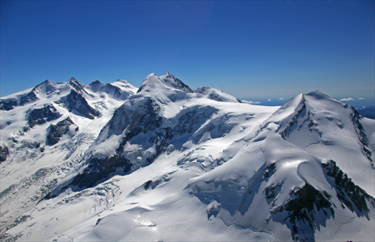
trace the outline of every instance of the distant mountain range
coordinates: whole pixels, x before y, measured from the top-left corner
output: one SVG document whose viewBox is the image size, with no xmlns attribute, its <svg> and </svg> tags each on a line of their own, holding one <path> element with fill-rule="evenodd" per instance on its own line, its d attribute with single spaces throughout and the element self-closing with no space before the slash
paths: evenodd
<svg viewBox="0 0 375 242">
<path fill-rule="evenodd" d="M 358 110 L 319 91 L 298 95 L 281 106 L 264 106 L 242 103 L 236 98 L 217 89 L 205 87 L 194 90 L 170 73 L 160 76 L 149 74 L 138 89 L 123 79 L 106 85 L 98 81 L 85 86 L 72 77 L 67 83 L 46 81 L 35 87 L 0 99 L 0 157 L 1 179 L 0 202 L 1 210 L 0 241 L 238 241 L 289 241 L 340 240 L 373 241 L 375 221 L 375 120 L 367 118 L 366 109 Z"/>
</svg>

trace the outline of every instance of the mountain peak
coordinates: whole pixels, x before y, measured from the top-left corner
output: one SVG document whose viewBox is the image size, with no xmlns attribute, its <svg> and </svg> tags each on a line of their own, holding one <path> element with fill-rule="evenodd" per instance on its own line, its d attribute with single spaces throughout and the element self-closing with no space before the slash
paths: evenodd
<svg viewBox="0 0 375 242">
<path fill-rule="evenodd" d="M 83 94 L 81 93 L 86 93 L 87 95 L 87 93 L 83 86 L 73 77 L 71 77 L 68 82 L 69 87 L 70 86 L 77 91 L 77 92 Z"/>
<path fill-rule="evenodd" d="M 141 85 L 141 86 L 137 92 L 138 93 L 145 90 L 150 91 L 149 89 L 151 88 L 155 88 L 155 87 L 159 82 L 161 85 L 161 82 L 159 78 L 157 77 L 155 73 L 151 73 L 145 78 Z"/>
<path fill-rule="evenodd" d="M 160 78 L 164 84 L 170 87 L 184 91 L 188 93 L 193 93 L 193 92 L 189 86 L 188 86 L 179 79 L 172 75 L 171 73 L 167 72 L 167 73 L 161 76 L 160 77 Z"/>
<path fill-rule="evenodd" d="M 72 86 L 75 85 L 80 85 L 80 83 L 73 77 L 71 77 L 68 82 L 68 84 Z"/>
<path fill-rule="evenodd" d="M 78 85 L 82 85 L 73 77 L 71 77 L 68 82 L 69 85 L 73 86 Z"/>
<path fill-rule="evenodd" d="M 33 90 L 37 89 L 37 88 L 42 86 L 46 86 L 53 83 L 53 82 L 47 79 L 47 80 L 44 81 L 39 84 L 33 88 Z"/>
<path fill-rule="evenodd" d="M 315 98 L 319 100 L 326 99 L 332 99 L 332 97 L 319 90 L 315 90 L 311 92 L 304 95 L 305 96 L 310 96 Z"/>
<path fill-rule="evenodd" d="M 162 85 L 163 86 L 167 86 L 171 88 L 177 89 L 188 93 L 193 93 L 189 86 L 188 86 L 180 80 L 171 74 L 171 73 L 167 72 L 167 73 L 159 77 L 154 73 L 152 73 L 146 77 L 138 91 L 138 93 L 144 90 L 146 90 L 150 91 L 158 86 Z"/>
<path fill-rule="evenodd" d="M 119 79 L 117 79 L 116 82 L 117 82 L 125 84 L 130 84 L 127 80 Z"/>
<path fill-rule="evenodd" d="M 56 90 L 55 85 L 56 83 L 49 80 L 45 80 L 45 81 L 34 87 L 32 91 L 33 92 L 36 94 L 43 95 L 47 94 L 47 95 L 55 91 Z"/>
<path fill-rule="evenodd" d="M 176 78 L 174 75 L 169 72 L 168 72 L 163 75 L 159 77 L 161 78 L 165 77 Z"/>
</svg>

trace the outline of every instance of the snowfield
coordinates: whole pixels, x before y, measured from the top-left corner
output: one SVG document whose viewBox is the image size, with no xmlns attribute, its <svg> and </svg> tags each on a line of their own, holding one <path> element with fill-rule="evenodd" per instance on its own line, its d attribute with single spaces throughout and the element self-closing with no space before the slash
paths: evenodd
<svg viewBox="0 0 375 242">
<path fill-rule="evenodd" d="M 122 79 L 108 85 L 96 81 L 89 85 L 83 85 L 73 78 L 67 83 L 45 82 L 32 89 L 0 99 L 1 129 L 0 151 L 1 183 L 0 203 L 1 207 L 0 237 L 2 241 L 256 241 L 289 241 L 340 240 L 371 241 L 375 238 L 375 190 L 374 154 L 375 150 L 375 121 L 360 116 L 356 110 L 319 91 L 298 95 L 280 107 L 270 107 L 241 103 L 238 99 L 216 89 L 206 87 L 193 90 L 172 74 L 168 73 L 159 77 L 151 73 L 138 89 Z"/>
</svg>

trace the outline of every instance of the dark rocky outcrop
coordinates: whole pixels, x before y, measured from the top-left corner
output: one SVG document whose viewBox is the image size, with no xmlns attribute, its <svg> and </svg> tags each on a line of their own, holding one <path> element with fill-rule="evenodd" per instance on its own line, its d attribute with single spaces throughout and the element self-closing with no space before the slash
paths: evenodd
<svg viewBox="0 0 375 242">
<path fill-rule="evenodd" d="M 88 187 L 92 187 L 92 186 L 116 173 L 119 174 L 124 174 L 129 171 L 130 171 L 132 164 L 126 159 L 117 154 L 113 156 L 103 159 L 93 158 L 90 162 L 88 167 L 86 167 L 82 174 L 78 174 L 74 179 L 70 185 L 77 186 L 80 188 Z"/>
<path fill-rule="evenodd" d="M 213 114 L 217 112 L 217 109 L 211 107 L 199 108 L 194 107 L 184 112 L 176 117 L 174 117 L 175 121 L 170 122 L 175 123 L 175 127 L 163 127 L 163 122 L 167 120 L 160 115 L 160 106 L 151 98 L 137 100 L 133 105 L 124 105 L 116 110 L 112 118 L 102 130 L 96 142 L 101 142 L 113 135 L 122 135 L 114 155 L 106 158 L 91 157 L 88 165 L 82 173 L 76 176 L 71 185 L 78 186 L 79 188 L 92 186 L 105 179 L 107 179 L 116 174 L 124 174 L 130 171 L 134 162 L 131 158 L 127 157 L 124 148 L 128 142 L 132 142 L 136 139 L 138 135 L 149 133 L 151 134 L 147 144 L 142 143 L 138 145 L 154 146 L 154 152 L 145 157 L 146 165 L 152 163 L 159 155 L 167 150 L 168 145 L 172 143 L 177 149 L 190 138 L 190 134 L 196 132 Z M 199 133 L 195 139 L 200 139 L 200 135 L 204 135 Z M 209 131 L 210 127 L 209 123 L 206 131 Z"/>
<path fill-rule="evenodd" d="M 129 93 L 124 92 L 118 87 L 112 85 L 108 83 L 104 84 L 103 85 L 100 81 L 96 80 L 97 81 L 92 82 L 89 86 L 93 92 L 104 93 L 106 93 L 117 99 L 124 100 L 125 100 L 129 97 Z"/>
<path fill-rule="evenodd" d="M 294 116 L 293 116 L 288 124 L 283 130 L 278 130 L 278 132 L 284 140 L 285 139 L 286 139 L 294 129 L 295 129 L 298 122 L 298 119 L 302 116 L 306 116 L 306 111 L 307 113 L 307 119 L 306 117 L 305 122 L 307 121 L 312 122 L 312 120 L 310 120 L 310 112 L 306 110 L 306 102 L 304 97 L 303 97 L 299 106 L 296 107 L 296 109 Z M 311 129 L 310 122 L 309 124 L 309 128 Z M 297 107 L 298 108 L 300 109 L 297 110 Z M 280 129 L 282 127 L 278 128 Z"/>
<path fill-rule="evenodd" d="M 73 121 L 69 118 L 69 117 L 59 122 L 55 125 L 50 125 L 47 131 L 46 145 L 52 146 L 53 145 L 59 142 L 61 137 L 69 132 L 70 128 L 71 125 L 75 125 Z M 77 128 L 76 126 L 75 131 L 78 131 L 78 127 Z"/>
<path fill-rule="evenodd" d="M 0 100 L 0 110 L 4 110 L 8 111 L 13 109 L 14 107 L 18 106 L 18 101 L 15 99 L 3 99 L 5 100 Z"/>
<path fill-rule="evenodd" d="M 327 219 L 334 214 L 333 204 L 330 201 L 331 196 L 327 192 L 323 191 L 324 192 L 319 191 L 309 184 L 307 182 L 303 187 L 295 191 L 290 194 L 291 198 L 284 206 L 284 210 L 288 211 L 288 215 L 285 220 L 290 222 L 291 228 L 292 237 L 297 241 L 308 241 L 315 238 L 314 236 L 314 232 L 317 227 L 320 226 L 320 222 L 325 222 L 325 220 L 317 219 L 319 215 L 316 214 L 320 211 L 323 212 Z"/>
<path fill-rule="evenodd" d="M 0 146 L 0 163 L 6 160 L 8 155 L 9 155 L 9 151 L 7 147 L 6 146 L 2 147 L 4 146 Z"/>
<path fill-rule="evenodd" d="M 38 100 L 38 99 L 34 92 L 32 91 L 26 95 L 20 97 L 20 101 L 19 106 L 22 106 L 28 103 L 34 102 L 34 101 Z"/>
<path fill-rule="evenodd" d="M 364 153 L 371 163 L 374 168 L 374 165 L 371 158 L 372 153 L 368 148 L 368 139 L 366 135 L 366 133 L 363 126 L 360 121 L 363 118 L 354 107 L 350 106 L 349 106 L 351 110 L 351 119 L 354 127 L 357 134 L 358 138 L 362 145 L 362 149 Z M 348 105 L 344 106 L 347 107 Z"/>
<path fill-rule="evenodd" d="M 28 117 L 28 123 L 31 128 L 35 126 L 36 125 L 40 125 L 50 121 L 58 119 L 61 115 L 61 114 L 57 112 L 56 108 L 52 105 L 47 105 L 40 109 L 35 109 L 31 111 Z"/>
<path fill-rule="evenodd" d="M 93 81 L 93 82 L 89 84 L 89 86 L 93 92 L 98 92 L 102 86 L 103 84 L 98 80 L 97 80 Z"/>
<path fill-rule="evenodd" d="M 350 178 L 336 165 L 336 162 L 332 160 L 326 164 L 323 164 L 324 171 L 327 176 L 334 179 L 333 186 L 341 203 L 342 207 L 346 207 L 353 212 L 355 212 L 359 215 L 363 215 L 369 212 L 367 201 L 370 201 L 373 207 L 375 204 L 375 200 L 362 189 L 358 186 L 354 184 Z"/>
<path fill-rule="evenodd" d="M 319 191 L 309 184 L 307 182 L 303 187 L 290 193 L 290 200 L 282 208 L 289 213 L 284 221 L 288 221 L 287 225 L 290 227 L 293 239 L 297 241 L 310 241 L 315 239 L 314 233 L 317 228 L 318 230 L 320 225 L 326 226 L 325 221 L 334 215 L 334 210 L 336 209 L 336 205 L 332 202 L 331 197 L 326 191 Z M 369 206 L 375 207 L 375 200 L 362 189 L 353 183 L 349 177 L 337 166 L 335 162 L 332 160 L 326 164 L 322 164 L 322 167 L 327 180 L 334 189 L 343 209 L 349 208 L 348 209 L 359 217 L 363 216 L 369 219 L 368 215 L 370 211 Z"/>
<path fill-rule="evenodd" d="M 73 112 L 74 114 L 82 116 L 91 119 L 93 119 L 100 116 L 100 112 L 96 110 L 89 105 L 84 97 L 80 94 L 73 90 L 71 90 L 70 94 L 60 99 L 57 103 L 62 104 L 69 110 L 67 111 Z"/>
<path fill-rule="evenodd" d="M 13 109 L 15 107 L 24 105 L 35 101 L 38 100 L 38 99 L 34 92 L 32 90 L 31 92 L 21 95 L 16 98 L 14 98 L 4 99 L 0 100 L 0 110 L 4 110 L 8 111 Z"/>
<path fill-rule="evenodd" d="M 104 140 L 112 135 L 117 135 L 121 134 L 125 132 L 123 139 L 119 148 L 121 149 L 123 145 L 132 138 L 142 132 L 146 133 L 159 127 L 162 123 L 162 118 L 159 114 L 161 108 L 150 98 L 146 98 L 138 102 L 137 108 L 135 109 L 132 108 L 128 109 L 127 106 L 123 106 L 116 110 L 112 118 L 103 129 L 99 135 L 99 139 Z"/>
<path fill-rule="evenodd" d="M 83 94 L 87 94 L 88 96 L 88 94 L 82 85 L 73 77 L 72 76 L 68 82 L 68 86 L 69 85 L 78 93 Z"/>
</svg>

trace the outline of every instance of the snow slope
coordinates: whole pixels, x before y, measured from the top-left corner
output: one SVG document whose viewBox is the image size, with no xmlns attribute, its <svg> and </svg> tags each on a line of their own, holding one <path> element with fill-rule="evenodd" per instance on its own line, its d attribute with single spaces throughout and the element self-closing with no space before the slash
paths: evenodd
<svg viewBox="0 0 375 242">
<path fill-rule="evenodd" d="M 62 145 L 72 142 L 68 137 L 62 137 L 53 150 L 49 147 L 44 150 L 45 156 L 56 159 L 49 176 L 55 180 L 38 199 L 20 212 L 15 212 L 21 205 L 13 206 L 8 224 L 2 226 L 2 240 L 58 241 L 218 241 L 281 240 L 285 241 L 340 240 L 372 241 L 374 237 L 374 173 L 373 162 L 375 121 L 361 117 L 352 107 L 343 104 L 319 91 L 298 95 L 281 107 L 266 107 L 241 103 L 235 98 L 216 89 L 200 88 L 194 91 L 180 80 L 169 73 L 159 77 L 154 74 L 148 75 L 135 95 L 117 95 L 116 88 L 109 88 L 98 82 L 91 83 L 90 87 L 75 85 L 74 90 L 84 96 L 88 104 L 100 112 L 99 116 L 92 119 L 69 113 L 69 117 L 79 127 L 78 135 L 84 127 L 83 123 L 92 120 L 85 128 L 91 136 L 86 143 L 74 142 L 79 154 L 64 161 L 57 156 L 66 153 Z M 8 159 L 1 164 L 4 172 L 13 169 L 15 162 Z M 0 199 L 9 207 L 12 194 L 2 192 Z M 23 190 L 13 188 L 14 194 L 26 201 Z M 113 85 L 118 88 L 127 87 L 128 83 L 117 80 Z M 71 165 L 63 170 L 54 168 L 69 161 Z M 54 113 L 54 109 L 48 107 L 44 113 Z M 118 106 L 107 104 L 123 100 Z M 9 149 L 10 158 L 15 150 Z M 72 128 L 73 140 L 77 137 Z M 61 113 L 59 105 L 53 106 Z M 108 99 L 97 98 L 100 94 Z M 24 106 L 18 104 L 14 110 Z M 38 126 L 47 125 L 50 120 Z M 36 188 L 28 193 L 37 192 Z"/>
<path fill-rule="evenodd" d="M 5 158 L 0 165 L 1 169 L 0 202 L 2 210 L 1 215 L 2 219 L 0 229 L 2 230 L 33 206 L 48 193 L 60 178 L 65 176 L 65 173 L 74 167 L 76 163 L 79 163 L 84 152 L 95 139 L 103 125 L 109 120 L 115 109 L 121 105 L 124 101 L 110 93 L 99 91 L 91 91 L 88 87 L 81 84 L 72 77 L 67 83 L 60 83 L 47 80 L 34 88 L 20 93 L 2 98 L 0 102 L 0 113 L 1 117 L 0 123 L 1 147 L 7 150 Z M 130 85 L 125 87 L 118 87 L 121 96 L 133 95 L 138 89 Z M 36 97 L 31 101 L 26 103 L 17 101 L 26 96 Z M 13 103 L 17 104 L 10 109 L 1 104 Z"/>
</svg>

